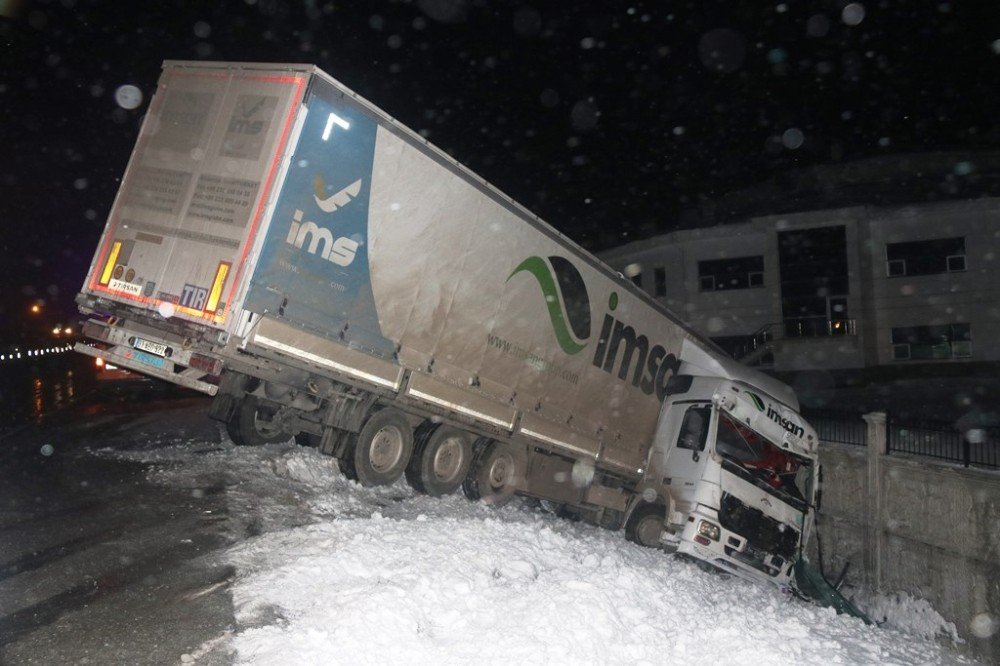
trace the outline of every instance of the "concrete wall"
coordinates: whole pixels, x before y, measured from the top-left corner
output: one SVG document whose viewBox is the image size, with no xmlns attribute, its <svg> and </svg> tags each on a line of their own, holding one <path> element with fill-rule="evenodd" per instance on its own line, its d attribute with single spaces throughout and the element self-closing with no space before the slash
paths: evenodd
<svg viewBox="0 0 1000 666">
<path fill-rule="evenodd" d="M 871 590 L 885 592 L 904 591 L 930 602 L 942 616 L 955 624 L 961 637 L 967 641 L 963 649 L 981 660 L 1000 664 L 1000 630 L 985 638 L 975 636 L 974 623 L 984 624 L 985 614 L 992 618 L 994 628 L 1000 628 L 1000 474 L 960 468 L 911 458 L 884 455 L 884 425 L 869 425 L 869 441 L 875 444 L 866 448 L 823 443 L 820 458 L 824 471 L 822 506 L 819 516 L 824 565 L 828 577 L 837 576 L 846 561 L 852 562 L 848 581 Z M 879 443 L 877 429 L 882 428 L 882 439 Z M 814 540 L 812 560 L 816 562 Z"/>
</svg>

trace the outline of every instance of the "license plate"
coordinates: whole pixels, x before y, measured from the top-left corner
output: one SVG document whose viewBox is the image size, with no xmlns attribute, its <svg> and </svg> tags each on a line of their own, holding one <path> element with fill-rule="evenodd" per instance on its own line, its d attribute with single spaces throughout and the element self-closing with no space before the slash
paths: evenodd
<svg viewBox="0 0 1000 666">
<path fill-rule="evenodd" d="M 129 353 L 127 353 L 128 357 L 146 364 L 163 369 L 165 364 L 165 359 L 137 350 L 136 350 Z"/>
<path fill-rule="evenodd" d="M 134 338 L 133 343 L 133 347 L 162 357 L 166 357 L 167 345 L 146 340 L 139 338 Z"/>
</svg>

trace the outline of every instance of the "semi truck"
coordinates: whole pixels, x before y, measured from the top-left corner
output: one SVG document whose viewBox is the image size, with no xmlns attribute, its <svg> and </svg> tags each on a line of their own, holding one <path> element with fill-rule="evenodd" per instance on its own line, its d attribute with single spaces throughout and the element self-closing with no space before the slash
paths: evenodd
<svg viewBox="0 0 1000 666">
<path fill-rule="evenodd" d="M 734 361 L 622 276 L 420 136 L 313 65 L 166 61 L 77 303 L 87 319 L 78 352 L 214 396 L 210 411 L 239 446 L 295 440 L 336 458 L 344 474 L 364 485 L 392 484 L 402 477 L 419 492 L 439 496 L 462 490 L 468 497 L 499 505 L 516 495 L 540 500 L 563 515 L 618 530 L 640 545 L 674 551 L 746 578 L 790 586 L 814 522 L 818 488 L 817 434 L 798 412 L 798 401 L 789 386 Z"/>
</svg>

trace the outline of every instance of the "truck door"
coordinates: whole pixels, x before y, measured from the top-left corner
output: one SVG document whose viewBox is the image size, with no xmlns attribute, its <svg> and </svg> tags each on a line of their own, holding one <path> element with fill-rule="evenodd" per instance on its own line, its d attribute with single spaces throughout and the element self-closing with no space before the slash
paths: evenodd
<svg viewBox="0 0 1000 666">
<path fill-rule="evenodd" d="M 669 486 L 674 500 L 680 504 L 680 509 L 685 510 L 684 504 L 688 504 L 694 500 L 694 493 L 701 478 L 707 457 L 706 444 L 713 409 L 709 403 L 696 403 L 685 405 L 673 405 L 674 409 L 685 408 L 680 425 L 667 453 L 663 477 L 670 479 Z"/>
</svg>

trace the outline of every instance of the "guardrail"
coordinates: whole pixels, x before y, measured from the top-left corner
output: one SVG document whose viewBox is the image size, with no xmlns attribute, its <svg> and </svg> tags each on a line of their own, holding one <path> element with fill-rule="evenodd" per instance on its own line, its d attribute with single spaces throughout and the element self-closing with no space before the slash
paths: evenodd
<svg viewBox="0 0 1000 666">
<path fill-rule="evenodd" d="M 45 347 L 0 347 L 0 363 L 12 363 L 54 354 L 60 354 L 72 351 L 72 345 L 68 343 L 59 343 L 53 346 Z"/>
<path fill-rule="evenodd" d="M 834 337 L 857 336 L 857 324 L 855 319 L 828 319 L 824 317 L 805 317 L 766 324 L 729 349 L 733 358 L 749 365 L 756 365 L 768 352 L 772 352 L 776 341 L 787 339 L 820 339 Z"/>
<path fill-rule="evenodd" d="M 818 338 L 852 336 L 857 335 L 856 319 L 828 319 L 824 317 L 787 318 L 782 324 L 784 338 Z"/>
</svg>

